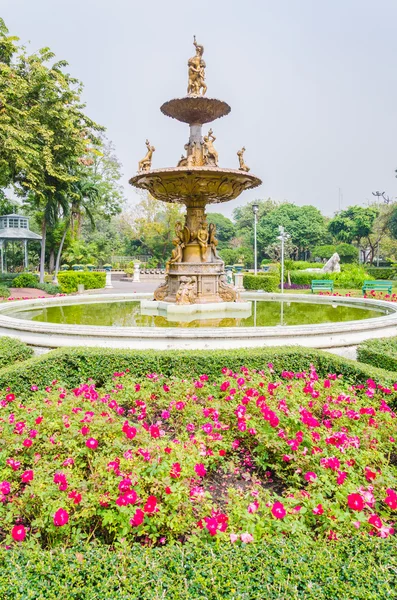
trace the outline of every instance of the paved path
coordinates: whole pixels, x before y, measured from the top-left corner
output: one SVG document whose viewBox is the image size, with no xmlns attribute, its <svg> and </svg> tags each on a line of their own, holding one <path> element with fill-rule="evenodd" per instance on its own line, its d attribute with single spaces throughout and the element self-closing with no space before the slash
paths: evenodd
<svg viewBox="0 0 397 600">
<path fill-rule="evenodd" d="M 38 289 L 32 288 L 10 288 L 10 297 L 17 298 L 28 298 L 49 297 L 50 295 L 43 291 Z"/>
<path fill-rule="evenodd" d="M 151 280 L 147 280 L 137 283 L 132 282 L 128 281 L 124 281 L 116 280 L 112 279 L 113 288 L 111 289 L 88 290 L 83 293 L 85 294 L 104 294 L 127 293 L 146 293 L 153 292 L 156 288 L 161 283 L 160 279 Z"/>
</svg>

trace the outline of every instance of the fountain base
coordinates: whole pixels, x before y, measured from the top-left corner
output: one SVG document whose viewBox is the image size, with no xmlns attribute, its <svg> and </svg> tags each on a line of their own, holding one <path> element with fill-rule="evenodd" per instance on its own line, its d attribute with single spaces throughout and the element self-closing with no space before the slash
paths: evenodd
<svg viewBox="0 0 397 600">
<path fill-rule="evenodd" d="M 225 302 L 219 302 L 203 304 L 191 304 L 179 305 L 171 302 L 159 301 L 141 300 L 141 315 L 162 316 L 166 317 L 168 321 L 185 323 L 195 320 L 207 320 L 230 318 L 243 319 L 251 317 L 252 307 L 252 301 L 235 303 Z"/>
</svg>

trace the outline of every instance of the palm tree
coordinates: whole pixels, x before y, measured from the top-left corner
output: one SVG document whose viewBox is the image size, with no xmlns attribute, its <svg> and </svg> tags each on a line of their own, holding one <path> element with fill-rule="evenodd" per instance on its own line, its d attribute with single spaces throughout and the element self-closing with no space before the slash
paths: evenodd
<svg viewBox="0 0 397 600">
<path fill-rule="evenodd" d="M 94 216 L 93 218 L 92 210 L 99 195 L 99 190 L 97 185 L 88 180 L 83 179 L 72 183 L 70 187 L 72 198 L 70 208 L 70 212 L 68 211 L 64 230 L 58 251 L 56 261 L 53 282 L 57 284 L 57 275 L 59 271 L 60 263 L 63 247 L 69 227 L 71 225 L 72 232 L 72 236 L 78 239 L 81 233 L 81 227 L 83 214 L 87 215 L 93 227 L 95 227 Z"/>
</svg>

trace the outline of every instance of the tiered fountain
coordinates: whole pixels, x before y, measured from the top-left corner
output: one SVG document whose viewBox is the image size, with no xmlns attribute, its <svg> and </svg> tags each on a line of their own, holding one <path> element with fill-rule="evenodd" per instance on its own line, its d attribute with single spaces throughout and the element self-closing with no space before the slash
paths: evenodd
<svg viewBox="0 0 397 600">
<path fill-rule="evenodd" d="M 203 138 L 202 126 L 228 114 L 231 109 L 226 102 L 206 97 L 204 49 L 194 38 L 195 54 L 188 62 L 188 93 L 187 97 L 170 100 L 161 106 L 162 113 L 190 125 L 190 135 L 185 151 L 175 168 L 151 169 L 154 148 L 147 139 L 147 154 L 139 163 L 138 174 L 130 180 L 131 185 L 146 190 L 156 199 L 166 202 L 182 203 L 186 206 L 185 222 L 176 224 L 174 247 L 167 265 L 165 282 L 158 287 L 153 295 L 155 300 L 176 305 L 197 305 L 235 302 L 239 299 L 237 289 L 227 282 L 224 264 L 217 251 L 216 225 L 208 222 L 205 210 L 207 204 L 224 202 L 237 198 L 244 190 L 253 188 L 261 184 L 261 180 L 250 174 L 243 156 L 244 148 L 238 152 L 239 170 L 223 169 L 218 166 L 218 154 L 214 146 L 215 137 L 211 128 Z"/>
</svg>

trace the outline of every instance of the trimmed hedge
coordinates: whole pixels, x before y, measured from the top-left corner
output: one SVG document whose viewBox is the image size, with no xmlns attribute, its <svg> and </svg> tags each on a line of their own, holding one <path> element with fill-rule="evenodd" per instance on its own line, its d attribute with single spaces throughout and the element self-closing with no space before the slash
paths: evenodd
<svg viewBox="0 0 397 600">
<path fill-rule="evenodd" d="M 392 280 L 397 278 L 397 271 L 396 267 L 366 267 L 368 274 L 375 280 Z"/>
<path fill-rule="evenodd" d="M 19 363 L 28 359 L 32 357 L 33 353 L 32 349 L 24 343 L 15 338 L 8 337 L 0 337 L 0 369 L 9 366 L 13 363 Z"/>
<path fill-rule="evenodd" d="M 263 273 L 259 275 L 244 275 L 243 281 L 243 285 L 246 290 L 262 290 L 266 292 L 274 292 L 278 291 L 278 287 L 280 282 L 280 277 L 276 274 L 269 274 Z"/>
<path fill-rule="evenodd" d="M 311 364 L 315 365 L 320 376 L 325 376 L 330 373 L 342 374 L 354 384 L 362 383 L 371 378 L 386 385 L 392 385 L 397 379 L 397 374 L 365 365 L 327 352 L 298 346 L 294 347 L 284 347 L 198 351 L 167 350 L 163 351 L 110 349 L 104 348 L 74 348 L 58 349 L 37 357 L 32 358 L 21 365 L 14 365 L 0 370 L 0 391 L 10 387 L 14 393 L 22 394 L 30 391 L 31 384 L 44 388 L 54 380 L 69 386 L 76 386 L 91 377 L 99 386 L 115 373 L 129 369 L 138 377 L 154 372 L 161 373 L 165 376 L 192 377 L 205 373 L 212 377 L 218 376 L 222 368 L 226 366 L 236 371 L 243 366 L 253 369 L 265 369 L 270 362 L 277 374 L 285 370 L 296 371 L 308 370 Z"/>
<path fill-rule="evenodd" d="M 381 600 L 395 597 L 397 581 L 397 558 L 394 539 L 385 540 L 356 538 L 346 542 L 309 541 L 303 537 L 292 539 L 271 539 L 263 543 L 243 545 L 200 543 L 151 548 L 135 545 L 131 548 L 121 547 L 113 550 L 100 546 L 91 546 L 44 551 L 34 546 L 29 548 L 17 547 L 10 550 L 0 550 L 0 597 L 9 600 L 157 600 L 168 598 L 183 600 L 264 600 L 288 599 L 293 600 Z"/>
<path fill-rule="evenodd" d="M 384 338 L 368 340 L 360 344 L 357 348 L 357 354 L 358 360 L 369 365 L 392 371 L 397 371 L 397 337 L 392 337 L 390 338 Z"/>
<path fill-rule="evenodd" d="M 33 287 L 34 289 L 39 282 L 39 279 L 37 275 L 30 273 L 23 273 L 19 275 L 13 280 L 13 284 L 12 287 L 19 288 L 28 288 Z"/>
<path fill-rule="evenodd" d="M 99 289 L 105 287 L 106 279 L 106 272 L 74 271 L 58 272 L 58 280 L 62 293 L 70 293 L 77 292 L 78 288 L 78 284 L 84 284 L 85 289 Z"/>
<path fill-rule="evenodd" d="M 5 299 L 9 298 L 11 294 L 9 288 L 6 286 L 2 284 L 0 284 L 0 297 L 4 299 Z"/>
</svg>

